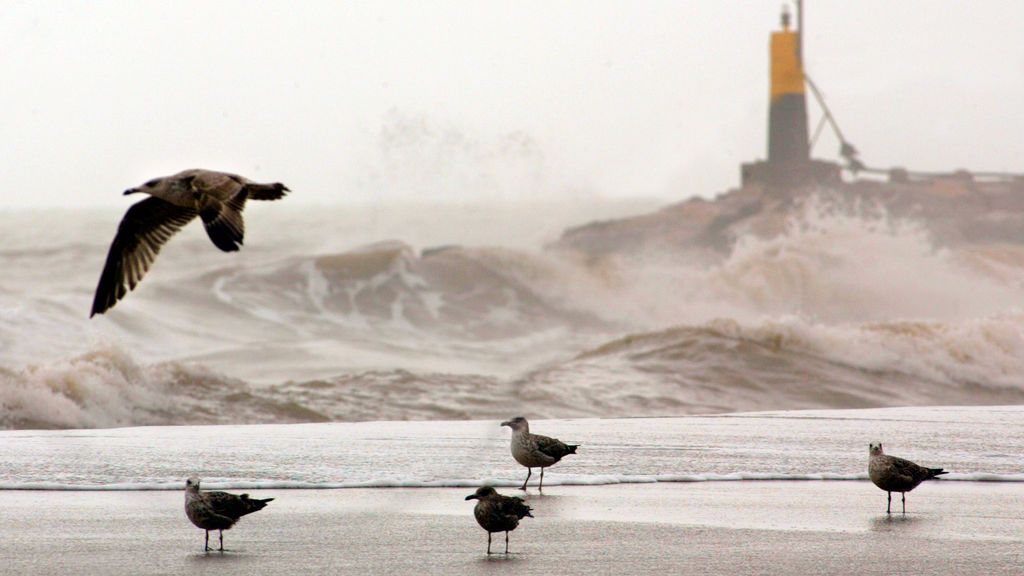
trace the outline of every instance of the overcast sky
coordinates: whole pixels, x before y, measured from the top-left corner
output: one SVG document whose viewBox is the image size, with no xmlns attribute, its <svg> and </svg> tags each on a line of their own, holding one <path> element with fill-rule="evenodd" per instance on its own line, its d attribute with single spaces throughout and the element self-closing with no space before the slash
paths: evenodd
<svg viewBox="0 0 1024 576">
<path fill-rule="evenodd" d="M 553 195 L 655 196 L 669 200 L 712 195 L 738 184 L 738 163 L 765 156 L 769 32 L 777 27 L 781 0 L 428 2 L 22 1 L 0 0 L 0 176 L 5 206 L 124 204 L 118 193 L 151 177 L 193 167 L 233 170 L 258 180 L 285 181 L 295 192 L 289 202 L 385 201 L 394 199 L 535 198 Z M 807 0 L 806 63 L 847 135 L 869 165 L 931 169 L 1024 170 L 1024 1 Z M 814 154 L 834 159 L 836 142 L 825 138 Z"/>
</svg>

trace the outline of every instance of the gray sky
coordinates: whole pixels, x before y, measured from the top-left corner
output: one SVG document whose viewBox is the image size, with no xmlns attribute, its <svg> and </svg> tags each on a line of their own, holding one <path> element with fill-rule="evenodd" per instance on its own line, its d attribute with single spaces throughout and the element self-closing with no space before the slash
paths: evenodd
<svg viewBox="0 0 1024 576">
<path fill-rule="evenodd" d="M 5 206 L 127 204 L 118 192 L 151 177 L 193 166 L 232 170 L 256 179 L 285 181 L 295 192 L 289 202 L 380 201 L 398 199 L 535 198 L 553 195 L 658 196 L 667 200 L 715 194 L 738 184 L 738 163 L 764 156 L 769 32 L 777 26 L 781 0 L 518 2 L 102 2 L 40 2 L 1 0 L 0 5 L 0 171 Z M 848 136 L 870 165 L 933 169 L 1024 170 L 1024 2 L 987 0 L 967 3 L 942 0 L 807 0 L 806 63 Z M 837 143 L 825 138 L 814 152 L 833 159 Z"/>
</svg>

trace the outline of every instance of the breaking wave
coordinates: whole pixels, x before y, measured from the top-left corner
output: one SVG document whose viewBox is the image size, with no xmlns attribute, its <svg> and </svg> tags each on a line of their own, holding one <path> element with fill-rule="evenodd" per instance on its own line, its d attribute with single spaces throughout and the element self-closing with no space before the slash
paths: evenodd
<svg viewBox="0 0 1024 576">
<path fill-rule="evenodd" d="M 812 203 L 776 236 L 743 235 L 726 255 L 679 250 L 594 259 L 522 248 L 447 245 L 421 249 L 400 241 L 377 242 L 353 249 L 316 251 L 302 233 L 306 226 L 331 220 L 323 215 L 296 216 L 252 228 L 278 234 L 230 259 L 207 248 L 199 230 L 169 246 L 143 284 L 107 316 L 89 321 L 85 314 L 103 249 L 75 238 L 34 251 L 0 251 L 0 373 L 0 427 L 85 428 L 129 425 L 495 418 L 518 412 L 538 417 L 603 416 L 658 416 L 746 410 L 1024 402 L 1024 246 L 1000 245 L 935 248 L 926 231 L 910 222 L 845 214 Z"/>
<path fill-rule="evenodd" d="M 776 409 L 948 404 L 1024 404 L 1020 375 L 1024 373 L 1024 314 L 1012 314 L 960 323 L 898 322 L 843 326 L 812 324 L 793 317 L 747 325 L 728 319 L 619 338 L 557 364 L 519 376 L 502 378 L 491 375 L 412 371 L 401 369 L 355 371 L 337 376 L 256 386 L 200 366 L 175 361 L 142 366 L 121 349 L 98 350 L 51 366 L 29 368 L 20 372 L 0 371 L 0 405 L 4 410 L 0 425 L 10 428 L 112 427 L 133 425 L 502 418 L 513 412 L 549 418 L 596 416 L 638 417 Z"/>
<path fill-rule="evenodd" d="M 139 364 L 125 351 L 115 348 L 98 349 L 51 365 L 29 367 L 18 372 L 0 368 L 0 425 L 7 428 L 85 428 L 172 424 L 184 422 L 195 423 L 321 421 L 323 416 L 292 403 L 269 400 L 256 394 L 242 381 L 219 375 L 206 368 L 175 362 L 168 362 L 145 366 Z"/>
<path fill-rule="evenodd" d="M 559 398 L 571 415 L 599 415 L 619 410 L 647 415 L 827 407 L 867 407 L 946 404 L 1014 404 L 1024 402 L 1020 374 L 1024 374 L 1024 315 L 1014 314 L 957 323 L 927 322 L 899 322 L 836 326 L 811 323 L 793 317 L 744 325 L 733 320 L 716 320 L 700 326 L 685 326 L 624 337 L 584 353 L 561 366 L 538 372 L 522 381 L 523 393 L 544 402 Z M 573 385 L 584 380 L 587 386 Z"/>
</svg>

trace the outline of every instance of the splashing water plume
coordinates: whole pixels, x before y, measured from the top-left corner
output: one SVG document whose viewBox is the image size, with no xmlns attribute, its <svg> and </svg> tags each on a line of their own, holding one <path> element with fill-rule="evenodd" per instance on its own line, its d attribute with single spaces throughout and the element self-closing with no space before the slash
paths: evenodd
<svg viewBox="0 0 1024 576">
<path fill-rule="evenodd" d="M 546 417 L 667 415 L 728 410 L 1024 401 L 1024 313 L 1016 307 L 1024 295 L 1024 249 L 1018 246 L 936 247 L 923 227 L 882 214 L 842 211 L 825 201 L 809 201 L 774 236 L 740 235 L 725 254 L 693 249 L 649 250 L 597 259 L 510 242 L 501 222 L 542 210 L 535 207 L 439 210 L 429 226 L 418 208 L 388 210 L 382 229 L 410 232 L 429 246 L 421 249 L 403 241 L 367 242 L 359 210 L 251 214 L 262 236 L 234 259 L 194 248 L 206 239 L 186 232 L 167 248 L 145 284 L 108 317 L 89 324 L 81 312 L 104 249 L 75 214 L 67 238 L 46 240 L 42 251 L 23 238 L 33 228 L 13 215 L 0 215 L 11 239 L 0 263 L 10 273 L 0 280 L 0 398 L 4 427 L 99 427 L 144 424 L 503 417 L 513 410 Z M 444 223 L 454 220 L 477 247 L 431 241 L 448 237 Z M 311 242 L 304 230 L 330 221 L 338 232 L 329 242 Z"/>
</svg>

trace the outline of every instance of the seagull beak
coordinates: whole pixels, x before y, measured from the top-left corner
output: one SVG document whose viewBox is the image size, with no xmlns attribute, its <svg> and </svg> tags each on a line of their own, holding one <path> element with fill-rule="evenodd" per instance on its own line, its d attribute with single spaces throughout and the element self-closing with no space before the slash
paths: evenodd
<svg viewBox="0 0 1024 576">
<path fill-rule="evenodd" d="M 478 498 L 475 494 L 472 494 L 466 497 L 465 498 L 466 501 L 475 499 L 479 499 Z"/>
<path fill-rule="evenodd" d="M 511 421 L 505 421 L 500 424 L 501 427 L 507 426 L 511 427 L 512 425 Z"/>
<path fill-rule="evenodd" d="M 131 188 L 124 191 L 123 195 L 128 195 L 139 192 L 138 191 L 138 189 L 136 188 Z"/>
</svg>

